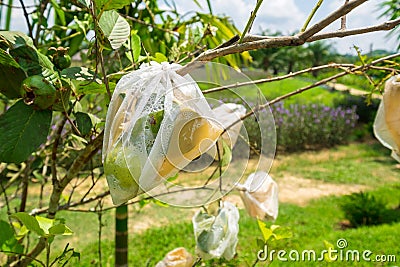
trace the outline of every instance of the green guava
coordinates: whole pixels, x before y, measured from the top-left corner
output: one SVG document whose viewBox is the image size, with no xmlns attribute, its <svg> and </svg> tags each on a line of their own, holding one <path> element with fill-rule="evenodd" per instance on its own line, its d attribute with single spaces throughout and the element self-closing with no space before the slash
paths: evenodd
<svg viewBox="0 0 400 267">
<path fill-rule="evenodd" d="M 112 179 L 115 179 L 114 183 L 118 184 L 119 188 L 133 190 L 135 195 L 137 192 L 139 187 L 136 181 L 140 176 L 140 172 L 141 168 L 138 160 L 134 160 L 134 157 L 129 167 L 128 165 L 120 141 L 111 150 L 107 155 L 104 164 L 104 171 L 106 175 Z M 136 177 L 131 176 L 134 173 Z M 132 173 L 129 169 L 131 166 Z"/>
<path fill-rule="evenodd" d="M 57 90 L 51 83 L 42 76 L 38 75 L 34 75 L 28 77 L 23 80 L 20 90 L 20 94 L 24 100 L 25 103 L 29 105 L 33 105 L 41 109 L 46 109 L 52 106 L 56 99 L 56 94 Z"/>
</svg>

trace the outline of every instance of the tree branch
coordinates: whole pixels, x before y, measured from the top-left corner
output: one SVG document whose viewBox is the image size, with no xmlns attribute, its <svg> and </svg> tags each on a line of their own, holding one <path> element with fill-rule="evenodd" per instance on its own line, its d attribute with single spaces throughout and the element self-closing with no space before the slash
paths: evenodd
<svg viewBox="0 0 400 267">
<path fill-rule="evenodd" d="M 243 43 L 239 43 L 226 47 L 206 51 L 201 54 L 190 63 L 185 66 L 181 69 L 177 71 L 178 74 L 183 75 L 189 73 L 192 69 L 197 67 L 199 63 L 203 61 L 207 62 L 215 58 L 231 54 L 244 52 L 246 51 L 264 48 L 280 47 L 287 46 L 298 46 L 303 44 L 314 35 L 322 30 L 341 17 L 347 14 L 354 9 L 368 0 L 352 0 L 335 11 L 319 22 L 310 27 L 309 29 L 299 34 L 292 36 L 283 36 L 258 40 L 250 41 L 246 38 Z"/>
<path fill-rule="evenodd" d="M 339 38 L 356 35 L 362 34 L 379 31 L 387 31 L 392 29 L 399 25 L 400 25 L 400 18 L 397 19 L 388 21 L 387 21 L 381 24 L 373 26 L 348 30 L 340 30 L 333 32 L 317 34 L 307 39 L 307 42 L 313 42 L 318 40 L 334 38 Z"/>
<path fill-rule="evenodd" d="M 263 105 L 258 106 L 244 115 L 240 118 L 224 129 L 224 131 L 221 135 L 236 124 L 240 122 L 249 117 L 255 113 L 260 111 L 272 105 L 292 96 L 296 95 L 308 90 L 324 84 L 353 72 L 359 71 L 363 71 L 368 69 L 372 66 L 389 59 L 395 58 L 400 56 L 400 52 L 395 54 L 389 55 L 385 57 L 380 58 L 371 62 L 371 63 L 356 67 L 349 69 L 351 70 L 341 72 L 337 74 L 321 80 L 315 83 L 298 89 L 281 96 L 277 97 L 271 101 Z"/>
<path fill-rule="evenodd" d="M 344 68 L 355 67 L 355 65 L 353 64 L 346 64 L 330 63 L 330 64 L 314 67 L 309 68 L 295 72 L 280 76 L 269 78 L 260 79 L 252 81 L 237 83 L 229 85 L 216 87 L 206 90 L 202 91 L 204 95 L 205 94 L 212 93 L 229 89 L 236 88 L 244 86 L 257 84 L 278 81 L 293 77 L 306 73 L 318 70 L 320 70 L 328 68 Z"/>
</svg>

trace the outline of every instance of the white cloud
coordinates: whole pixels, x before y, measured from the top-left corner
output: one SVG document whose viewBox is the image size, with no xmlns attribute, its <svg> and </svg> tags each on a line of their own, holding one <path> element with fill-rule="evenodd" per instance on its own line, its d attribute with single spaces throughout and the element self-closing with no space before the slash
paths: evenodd
<svg viewBox="0 0 400 267">
<path fill-rule="evenodd" d="M 305 20 L 306 14 L 295 4 L 294 0 L 282 0 L 278 1 L 268 1 L 264 2 L 260 9 L 254 25 L 254 31 L 258 27 L 262 29 L 269 29 L 275 31 L 280 31 L 286 33 L 295 31 L 299 29 Z"/>
</svg>

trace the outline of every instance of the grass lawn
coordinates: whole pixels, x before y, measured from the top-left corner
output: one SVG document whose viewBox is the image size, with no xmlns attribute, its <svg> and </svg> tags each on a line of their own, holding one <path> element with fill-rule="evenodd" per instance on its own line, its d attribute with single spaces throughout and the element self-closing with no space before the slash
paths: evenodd
<svg viewBox="0 0 400 267">
<path fill-rule="evenodd" d="M 344 98 L 343 94 L 336 91 L 332 91 L 320 86 L 320 87 L 313 88 L 302 93 L 288 98 L 284 101 L 286 106 L 293 104 L 305 104 L 312 103 L 323 104 L 329 106 L 334 106 L 334 102 Z M 284 80 L 260 84 L 256 85 L 265 97 L 267 101 L 273 100 L 275 98 L 309 85 L 313 83 L 300 78 L 291 78 Z M 245 98 L 248 101 L 256 101 L 256 92 L 252 86 L 245 86 L 234 89 L 235 94 L 228 91 L 221 91 L 216 93 L 206 94 L 206 97 L 217 99 L 225 99 L 236 98 L 238 95 Z M 203 89 L 208 89 L 210 88 L 204 85 L 199 85 Z"/>
<path fill-rule="evenodd" d="M 328 181 L 331 183 L 360 184 L 367 186 L 373 195 L 386 201 L 393 212 L 392 218 L 400 218 L 399 210 L 394 209 L 400 205 L 400 170 L 395 168 L 395 163 L 389 156 L 389 152 L 374 141 L 369 143 L 357 143 L 317 152 L 307 152 L 278 156 L 270 174 L 279 181 L 289 174 L 304 178 Z M 330 196 L 313 200 L 304 206 L 286 203 L 281 203 L 279 216 L 275 224 L 290 228 L 293 235 L 291 239 L 280 240 L 270 244 L 270 249 L 299 250 L 312 249 L 319 253 L 326 248 L 324 240 L 334 245 L 338 239 L 343 238 L 347 240 L 349 250 L 371 250 L 374 254 L 397 255 L 397 266 L 400 261 L 400 223 L 394 221 L 378 226 L 341 230 L 340 225 L 344 217 L 339 205 L 345 196 Z M 130 206 L 129 266 L 154 266 L 170 250 L 182 246 L 194 254 L 195 244 L 191 222 L 195 209 L 168 208 L 150 204 L 140 211 Z M 59 214 L 67 219 L 67 224 L 76 232 L 73 236 L 55 241 L 59 247 L 67 242 L 81 253 L 81 260 L 71 266 L 99 266 L 97 240 L 98 219 L 96 214 L 64 212 Z M 240 210 L 240 228 L 237 255 L 232 261 L 214 260 L 204 262 L 198 266 L 253 266 L 258 248 L 255 240 L 262 237 L 255 220 L 250 218 L 244 210 Z M 113 238 L 114 224 L 112 211 L 103 214 L 102 243 L 102 266 L 113 266 Z M 396 263 L 340 262 L 333 263 L 319 262 L 287 262 L 273 261 L 272 266 L 396 266 Z M 265 262 L 260 262 L 255 266 L 267 266 Z"/>
</svg>

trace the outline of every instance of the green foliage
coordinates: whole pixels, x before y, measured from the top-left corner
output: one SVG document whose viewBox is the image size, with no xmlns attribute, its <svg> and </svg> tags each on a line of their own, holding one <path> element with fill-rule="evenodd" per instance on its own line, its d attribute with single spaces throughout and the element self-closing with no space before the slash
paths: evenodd
<svg viewBox="0 0 400 267">
<path fill-rule="evenodd" d="M 22 81 L 25 79 L 26 75 L 20 66 L 11 55 L 10 55 L 4 50 L 0 48 L 0 92 L 10 99 L 12 99 L 20 97 L 19 91 Z M 13 75 L 13 79 L 8 79 L 11 72 Z"/>
<path fill-rule="evenodd" d="M 383 201 L 368 193 L 364 192 L 360 192 L 358 193 L 354 193 L 345 198 L 341 204 L 341 208 L 344 212 L 345 216 L 350 222 L 352 226 L 357 227 L 362 226 L 375 225 L 379 224 L 383 222 L 385 212 L 387 204 Z"/>
<path fill-rule="evenodd" d="M 28 106 L 21 100 L 16 103 L 5 113 L 0 116 L 0 127 L 3 131 L 0 131 L 0 143 L 2 144 L 0 148 L 0 162 L 8 162 L 19 163 L 23 161 L 43 143 L 45 143 L 51 122 L 52 114 L 50 110 L 35 110 L 32 106 Z"/>
<path fill-rule="evenodd" d="M 99 26 L 102 31 L 104 35 L 108 40 L 110 44 L 112 49 L 117 49 L 123 45 L 128 39 L 130 34 L 130 27 L 127 21 L 114 10 L 105 11 L 100 18 L 99 22 Z"/>
<path fill-rule="evenodd" d="M 391 19 L 392 20 L 394 20 L 400 17 L 400 1 L 398 0 L 387 0 L 379 4 L 379 6 L 382 12 L 379 17 L 387 17 Z M 390 33 L 393 36 L 397 39 L 399 43 L 397 48 L 400 49 L 400 38 L 399 31 L 398 27 L 393 29 Z"/>
<path fill-rule="evenodd" d="M 24 212 L 19 212 L 11 215 L 11 217 L 16 219 L 22 223 L 23 227 L 25 227 L 27 231 L 23 230 L 24 234 L 26 234 L 30 231 L 36 234 L 41 237 L 45 237 L 51 241 L 57 235 L 70 235 L 73 233 L 72 230 L 63 223 L 61 223 L 58 221 L 39 216 L 32 216 Z"/>
</svg>

